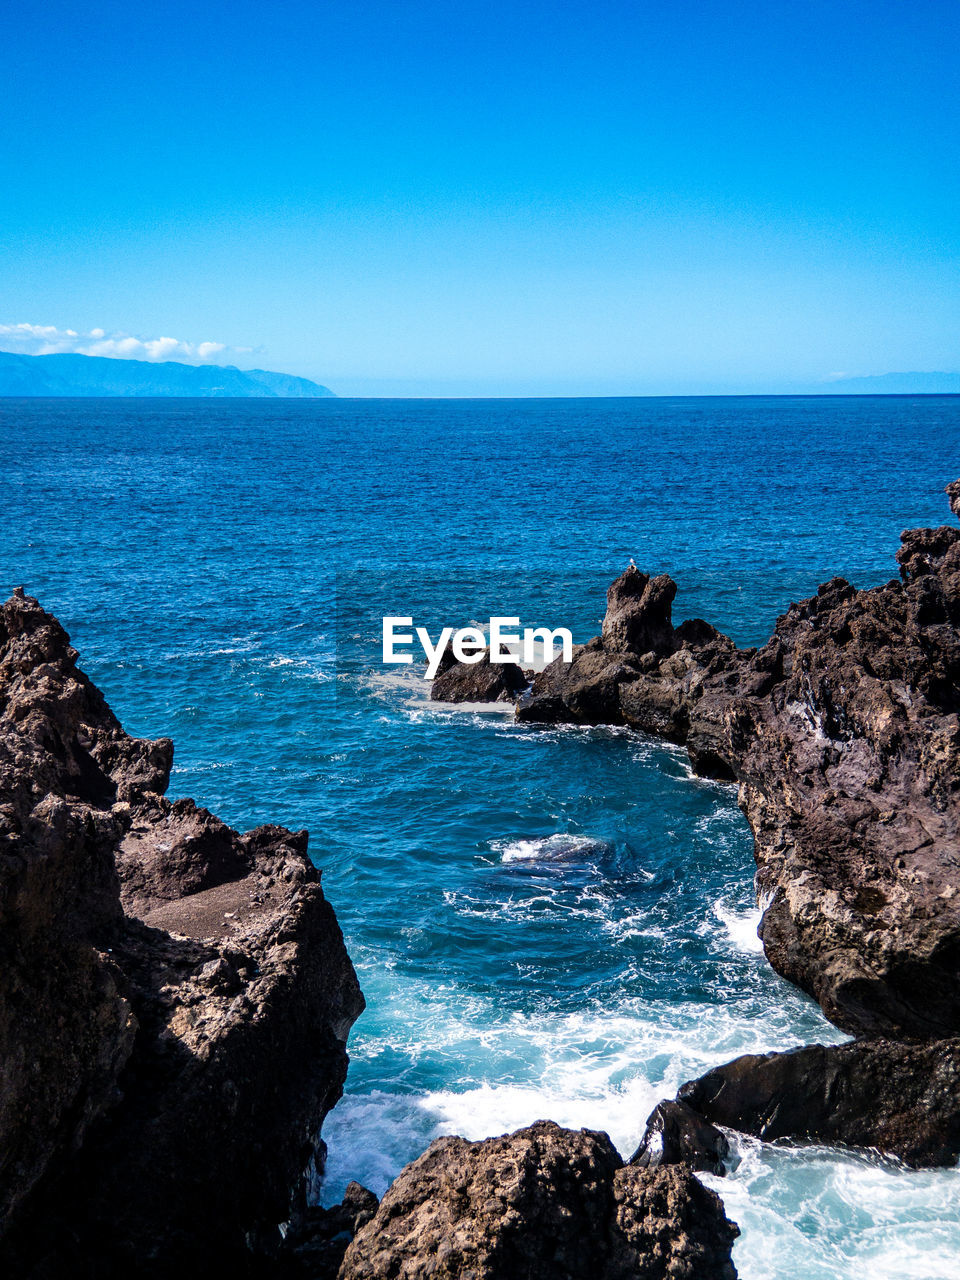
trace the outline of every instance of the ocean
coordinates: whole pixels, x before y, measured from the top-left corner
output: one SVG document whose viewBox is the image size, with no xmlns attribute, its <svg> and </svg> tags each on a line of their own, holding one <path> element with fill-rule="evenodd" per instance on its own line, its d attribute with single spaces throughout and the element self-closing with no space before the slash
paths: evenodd
<svg viewBox="0 0 960 1280">
<path fill-rule="evenodd" d="M 353 1178 L 381 1194 L 398 1170 L 443 1132 L 480 1138 L 542 1119 L 607 1130 L 625 1157 L 635 1148 L 650 1109 L 684 1080 L 740 1053 L 843 1040 L 811 1001 L 771 972 L 757 942 L 751 835 L 730 787 L 692 777 L 684 752 L 621 730 L 514 726 L 507 708 L 432 705 L 418 667 L 383 667 L 380 628 L 383 615 L 410 616 L 430 630 L 517 615 L 524 625 L 568 626 L 578 642 L 598 632 L 606 588 L 630 561 L 678 581 L 674 620 L 701 615 L 746 645 L 764 642 L 778 614 L 836 574 L 864 587 L 893 578 L 900 530 L 951 521 L 942 486 L 960 475 L 960 396 L 474 401 L 0 400 L 0 588 L 22 585 L 65 623 L 82 661 L 130 733 L 176 741 L 170 796 L 189 795 L 240 829 L 268 821 L 306 829 L 369 1004 L 351 1035 L 347 1093 L 323 1127 L 330 1152 L 323 1196 L 331 1204 Z M 743 1231 L 733 1257 L 744 1280 L 953 1279 L 960 1273 L 959 1170 L 913 1172 L 867 1154 L 768 1147 L 743 1139 L 730 1177 L 710 1179 Z"/>
</svg>

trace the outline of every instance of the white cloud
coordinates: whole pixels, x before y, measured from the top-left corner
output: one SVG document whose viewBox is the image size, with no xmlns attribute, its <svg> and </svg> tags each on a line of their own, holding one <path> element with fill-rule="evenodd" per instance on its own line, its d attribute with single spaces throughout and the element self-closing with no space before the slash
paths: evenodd
<svg viewBox="0 0 960 1280">
<path fill-rule="evenodd" d="M 71 329 L 60 329 L 55 326 L 21 323 L 17 324 L 0 324 L 0 349 L 32 355 L 62 353 L 70 353 L 161 362 L 173 360 L 193 364 L 221 364 L 250 353 L 252 348 L 231 348 L 222 343 L 207 341 L 194 344 L 172 337 L 144 339 L 121 333 L 107 334 L 103 328 L 95 328 L 83 334 Z"/>
</svg>

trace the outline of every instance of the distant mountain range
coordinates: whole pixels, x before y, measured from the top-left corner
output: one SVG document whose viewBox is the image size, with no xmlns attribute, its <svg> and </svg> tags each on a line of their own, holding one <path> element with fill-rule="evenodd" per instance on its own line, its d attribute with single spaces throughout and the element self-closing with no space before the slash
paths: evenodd
<svg viewBox="0 0 960 1280">
<path fill-rule="evenodd" d="M 233 366 L 191 365 L 178 362 L 153 362 L 67 353 L 34 356 L 0 351 L 0 397 L 148 397 L 327 398 L 336 396 L 329 388 L 304 378 L 263 370 L 241 370 Z M 813 386 L 793 388 L 793 394 L 848 395 L 871 395 L 960 394 L 960 372 L 893 372 L 875 376 L 843 377 Z"/>
<path fill-rule="evenodd" d="M 881 375 L 860 377 L 843 377 L 817 390 L 821 394 L 960 394 L 960 372 L 894 372 Z"/>
<path fill-rule="evenodd" d="M 261 370 L 242 371 L 233 366 L 191 365 L 175 362 L 151 362 L 74 354 L 27 355 L 0 352 L 0 396 L 50 397 L 214 397 L 323 398 L 335 396 L 328 388 L 304 378 Z"/>
</svg>

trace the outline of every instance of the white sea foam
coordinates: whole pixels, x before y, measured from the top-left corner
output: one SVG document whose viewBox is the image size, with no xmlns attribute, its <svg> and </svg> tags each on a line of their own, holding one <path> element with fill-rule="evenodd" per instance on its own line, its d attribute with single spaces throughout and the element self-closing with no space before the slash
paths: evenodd
<svg viewBox="0 0 960 1280">
<path fill-rule="evenodd" d="M 408 716 L 415 720 L 428 707 L 430 683 L 423 680 L 420 673 L 410 666 L 367 670 L 359 679 L 360 688 L 382 702 L 389 705 L 392 710 Z M 349 682 L 356 680 L 354 676 L 344 673 L 340 678 Z"/>
<path fill-rule="evenodd" d="M 456 1133 L 472 1140 L 511 1131 L 546 1117 L 569 1127 L 605 1130 L 626 1158 L 634 1151 L 651 1108 L 685 1081 L 739 1054 L 789 1048 L 810 1038 L 834 1043 L 844 1038 L 787 986 L 781 1003 L 677 1004 L 627 997 L 614 1008 L 565 1013 L 549 1010 L 530 1016 L 503 1010 L 493 997 L 465 990 L 449 980 L 434 985 L 392 973 L 387 980 L 372 953 L 370 974 L 360 973 L 381 1025 L 351 1040 L 353 1085 L 328 1119 L 323 1133 L 331 1148 L 323 1199 L 333 1204 L 353 1177 L 381 1194 L 401 1167 L 442 1134 Z M 742 1228 L 734 1256 L 742 1280 L 858 1280 L 863 1273 L 884 1280 L 957 1280 L 960 1251 L 955 1209 L 960 1180 L 958 1169 L 909 1173 L 888 1162 L 834 1150 L 778 1148 L 735 1138 L 736 1167 L 726 1179 L 703 1178 L 723 1197 L 727 1212 Z M 717 903 L 735 923 L 722 933 L 735 953 L 741 950 L 736 938 L 757 915 Z M 404 1083 L 437 1073 L 442 1079 L 461 1079 L 457 1087 L 407 1089 Z M 381 1076 L 376 1069 L 381 1055 L 388 1068 Z"/>
<path fill-rule="evenodd" d="M 324 1198 L 335 1202 L 351 1177 L 379 1190 L 434 1137 L 451 1132 L 475 1139 L 512 1130 L 546 1117 L 571 1127 L 604 1129 L 625 1156 L 634 1151 L 648 1114 L 659 1099 L 672 1096 L 683 1082 L 740 1053 L 793 1047 L 799 1041 L 786 1012 L 778 1019 L 759 1020 L 750 1009 L 626 1000 L 618 1010 L 530 1015 L 502 1012 L 492 1000 L 474 994 L 464 999 L 448 988 L 425 989 L 393 975 L 370 1000 L 378 1003 L 382 1030 L 356 1036 L 350 1044 L 356 1074 L 365 1058 L 375 1077 L 375 1060 L 385 1053 L 389 1062 L 406 1061 L 415 1077 L 426 1059 L 461 1065 L 462 1087 L 403 1093 L 385 1091 L 391 1086 L 403 1088 L 403 1079 L 382 1080 L 367 1091 L 350 1089 L 328 1119 L 324 1130 L 331 1152 Z M 824 1023 L 825 1041 L 840 1036 Z"/>
<path fill-rule="evenodd" d="M 378 698 L 390 703 L 415 724 L 426 715 L 442 718 L 467 715 L 483 716 L 493 713 L 499 716 L 513 714 L 515 705 L 511 702 L 474 702 L 452 703 L 433 701 L 430 697 L 431 682 L 423 678 L 422 667 L 408 666 L 367 671 L 361 679 L 361 685 Z"/>
<path fill-rule="evenodd" d="M 430 706 L 434 713 L 451 715 L 464 714 L 495 714 L 512 716 L 514 712 L 514 706 L 513 702 L 495 701 L 493 702 L 462 702 L 458 703 L 432 702 Z"/>
<path fill-rule="evenodd" d="M 720 899 L 713 905 L 713 913 L 722 924 L 730 940 L 736 949 L 746 953 L 762 954 L 763 945 L 757 933 L 757 929 L 763 912 L 760 907 L 737 911 Z"/>
<path fill-rule="evenodd" d="M 251 661 L 253 666 L 272 670 L 282 670 L 295 677 L 326 683 L 335 678 L 333 654 L 323 655 L 317 658 L 308 658 L 281 653 L 272 653 Z"/>
<path fill-rule="evenodd" d="M 742 1234 L 734 1249 L 734 1260 L 742 1280 L 851 1280 L 866 1275 L 873 1280 L 955 1280 L 960 1273 L 960 1235 L 956 1214 L 960 1169 L 920 1171 L 902 1169 L 893 1161 L 826 1148 L 778 1148 L 740 1137 L 734 1142 L 741 1161 L 732 1175 L 725 1178 L 703 1177 L 723 1198 L 727 1214 L 740 1225 Z"/>
<path fill-rule="evenodd" d="M 202 659 L 219 656 L 233 656 L 250 653 L 259 648 L 260 642 L 254 639 L 237 639 L 227 646 L 216 648 L 200 648 L 165 652 L 159 656 L 159 661 L 180 663 L 197 659 Z"/>
</svg>

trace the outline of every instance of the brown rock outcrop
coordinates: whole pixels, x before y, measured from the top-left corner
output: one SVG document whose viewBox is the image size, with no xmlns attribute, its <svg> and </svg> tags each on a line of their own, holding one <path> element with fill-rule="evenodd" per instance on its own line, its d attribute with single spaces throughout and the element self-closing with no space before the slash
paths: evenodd
<svg viewBox="0 0 960 1280">
<path fill-rule="evenodd" d="M 566 1130 L 547 1121 L 511 1134 L 474 1143 L 460 1138 L 441 1138 L 401 1173 L 383 1198 L 375 1216 L 358 1233 L 346 1251 L 339 1280 L 411 1280 L 428 1276 L 436 1280 L 494 1280 L 666 1280 L 733 1280 L 736 1274 L 729 1254 L 738 1229 L 726 1219 L 719 1198 L 684 1168 L 626 1168 L 605 1133 Z"/>
<path fill-rule="evenodd" d="M 641 572 L 632 564 L 612 585 L 607 591 L 607 607 L 602 626 L 601 640 L 604 652 L 643 655 L 649 653 L 664 656 L 674 649 L 674 630 L 672 624 L 672 603 L 676 594 L 676 585 L 667 574 L 652 578 Z"/>
<path fill-rule="evenodd" d="M 356 1233 L 375 1216 L 379 1202 L 374 1194 L 356 1182 L 350 1182 L 346 1187 L 343 1202 L 330 1208 L 310 1207 L 303 1212 L 287 1233 L 280 1275 L 286 1280 L 336 1280 L 346 1249 Z"/>
<path fill-rule="evenodd" d="M 267 826 L 241 836 L 190 802 L 165 800 L 173 744 L 129 738 L 84 673 L 62 627 L 20 591 L 0 611 L 0 1268 L 16 1276 L 164 1276 L 232 1266 L 242 1273 L 279 1242 L 278 1224 L 296 1215 L 323 1116 L 340 1094 L 346 1068 L 345 1037 L 364 1003 L 338 927 L 306 851 L 307 835 Z"/>
</svg>

